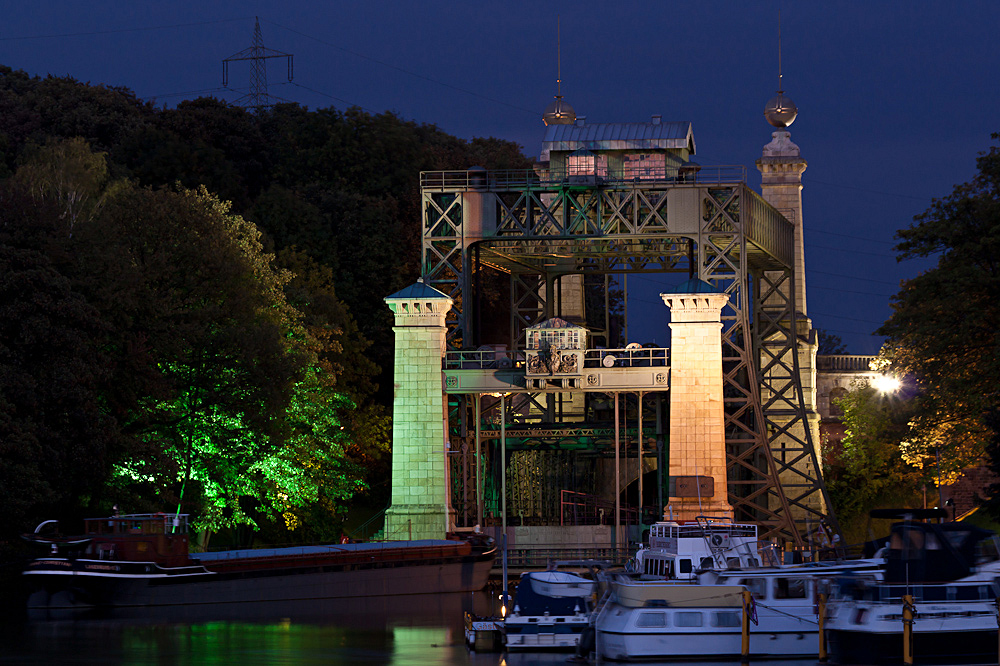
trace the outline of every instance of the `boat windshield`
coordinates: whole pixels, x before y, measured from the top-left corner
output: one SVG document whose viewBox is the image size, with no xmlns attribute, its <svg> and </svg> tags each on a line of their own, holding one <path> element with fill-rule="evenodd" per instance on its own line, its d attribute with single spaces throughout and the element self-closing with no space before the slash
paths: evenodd
<svg viewBox="0 0 1000 666">
<path fill-rule="evenodd" d="M 86 519 L 86 534 L 105 535 L 125 535 L 186 534 L 188 530 L 188 514 L 176 514 L 155 513 L 151 514 L 122 514 L 104 518 Z"/>
</svg>

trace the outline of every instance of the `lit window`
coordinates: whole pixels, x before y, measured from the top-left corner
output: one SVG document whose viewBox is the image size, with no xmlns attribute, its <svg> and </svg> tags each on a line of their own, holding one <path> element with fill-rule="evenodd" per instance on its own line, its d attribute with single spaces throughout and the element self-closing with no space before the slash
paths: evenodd
<svg viewBox="0 0 1000 666">
<path fill-rule="evenodd" d="M 623 161 L 624 178 L 629 179 L 643 180 L 664 179 L 666 176 L 666 170 L 665 155 L 661 154 L 650 154 L 641 153 L 637 154 L 625 154 Z"/>
</svg>

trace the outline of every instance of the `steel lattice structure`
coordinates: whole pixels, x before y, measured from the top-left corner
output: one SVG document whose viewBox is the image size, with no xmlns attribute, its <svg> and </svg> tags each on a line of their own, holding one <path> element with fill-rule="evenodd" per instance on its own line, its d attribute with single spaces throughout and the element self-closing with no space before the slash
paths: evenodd
<svg viewBox="0 0 1000 666">
<path fill-rule="evenodd" d="M 805 534 L 823 524 L 835 533 L 840 531 L 831 514 L 806 413 L 798 365 L 799 327 L 795 308 L 793 225 L 746 185 L 743 167 L 720 167 L 683 178 L 618 179 L 605 177 L 575 178 L 564 173 L 459 171 L 421 173 L 423 220 L 422 269 L 424 282 L 451 296 L 456 301 L 448 319 L 448 342 L 453 349 L 470 348 L 477 336 L 470 306 L 481 265 L 505 272 L 510 277 L 510 338 L 517 349 L 523 346 L 525 328 L 553 316 L 554 281 L 563 275 L 660 272 L 690 273 L 730 295 L 723 313 L 723 365 L 729 498 L 738 518 L 760 523 L 764 537 L 778 537 L 803 545 Z M 527 398 L 542 406 L 544 397 L 528 394 Z"/>
<path fill-rule="evenodd" d="M 270 108 L 278 103 L 289 101 L 269 94 L 267 79 L 266 60 L 274 58 L 286 58 L 287 66 L 287 79 L 290 83 L 293 78 L 293 55 L 267 48 L 263 44 L 262 34 L 259 23 L 259 19 L 255 18 L 255 24 L 253 41 L 251 46 L 223 60 L 223 86 L 228 87 L 228 68 L 230 62 L 249 61 L 251 70 L 250 92 L 232 103 L 239 106 L 259 112 Z"/>
</svg>

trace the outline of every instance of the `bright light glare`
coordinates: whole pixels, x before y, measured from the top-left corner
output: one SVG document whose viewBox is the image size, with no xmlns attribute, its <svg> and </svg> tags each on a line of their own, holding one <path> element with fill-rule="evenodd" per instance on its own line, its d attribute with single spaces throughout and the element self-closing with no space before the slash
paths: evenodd
<svg viewBox="0 0 1000 666">
<path fill-rule="evenodd" d="M 881 393 L 893 393 L 897 391 L 901 388 L 901 383 L 898 378 L 886 375 L 876 375 L 873 379 L 873 386 Z"/>
</svg>

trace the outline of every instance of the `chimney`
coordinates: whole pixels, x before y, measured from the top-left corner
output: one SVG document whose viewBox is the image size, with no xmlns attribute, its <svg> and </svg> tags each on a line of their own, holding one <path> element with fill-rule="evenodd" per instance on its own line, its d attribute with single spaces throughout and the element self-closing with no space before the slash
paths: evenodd
<svg viewBox="0 0 1000 666">
<path fill-rule="evenodd" d="M 661 124 L 661 120 L 662 116 L 658 114 L 656 115 L 652 115 L 652 124 L 657 125 Z"/>
<path fill-rule="evenodd" d="M 581 127 L 585 126 L 586 116 L 577 116 L 576 122 L 576 126 Z"/>
</svg>

